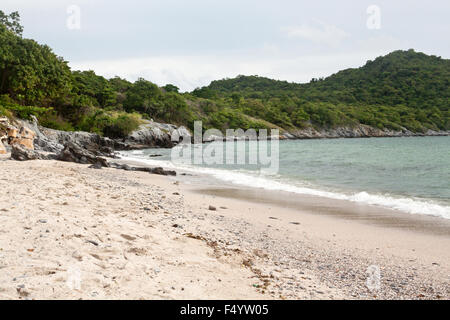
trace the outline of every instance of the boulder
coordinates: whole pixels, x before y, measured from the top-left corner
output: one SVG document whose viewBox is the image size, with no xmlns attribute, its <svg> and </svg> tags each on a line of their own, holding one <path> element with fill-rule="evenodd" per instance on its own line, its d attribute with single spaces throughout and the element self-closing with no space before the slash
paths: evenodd
<svg viewBox="0 0 450 320">
<path fill-rule="evenodd" d="M 104 167 L 109 167 L 106 159 L 97 156 L 93 153 L 77 144 L 72 142 L 67 142 L 63 150 L 57 155 L 57 160 L 69 162 L 73 162 L 83 164 L 98 164 Z"/>
<path fill-rule="evenodd" d="M 122 141 L 128 145 L 130 149 L 138 149 L 155 147 L 170 148 L 176 145 L 180 141 L 182 137 L 186 137 L 188 139 L 192 138 L 190 133 L 184 126 L 177 127 L 173 125 L 169 124 L 160 123 L 152 121 L 146 121 L 146 122 L 124 139 Z"/>
<path fill-rule="evenodd" d="M 54 159 L 54 156 L 45 154 L 41 152 L 33 150 L 26 148 L 20 144 L 14 144 L 11 148 L 11 158 L 15 160 L 21 161 L 36 160 L 49 160 Z"/>
</svg>

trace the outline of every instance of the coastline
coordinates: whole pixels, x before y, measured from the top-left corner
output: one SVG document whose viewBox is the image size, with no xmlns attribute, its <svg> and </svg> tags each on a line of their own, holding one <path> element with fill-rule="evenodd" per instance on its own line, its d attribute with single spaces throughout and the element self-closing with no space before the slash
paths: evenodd
<svg viewBox="0 0 450 320">
<path fill-rule="evenodd" d="M 401 219 L 390 219 L 388 212 L 377 211 L 368 220 L 365 207 L 351 204 L 351 208 L 334 201 L 324 203 L 311 198 L 310 208 L 306 199 L 283 206 L 258 193 L 251 194 L 238 188 L 209 188 L 205 192 L 205 186 L 189 182 L 189 176 L 168 177 L 113 169 L 90 169 L 85 165 L 52 161 L 15 162 L 2 157 L 0 161 L 3 170 L 0 215 L 2 222 L 0 237 L 2 262 L 0 299 L 51 299 L 243 299 L 449 299 L 450 241 L 447 222 L 443 219 L 408 215 Z M 367 268 L 373 265 L 380 266 L 381 288 L 371 292 L 366 286 Z M 70 290 L 66 284 L 68 272 L 73 264 L 81 268 L 82 280 L 80 290 Z M 333 213 L 324 209 L 329 205 L 336 207 Z"/>
</svg>

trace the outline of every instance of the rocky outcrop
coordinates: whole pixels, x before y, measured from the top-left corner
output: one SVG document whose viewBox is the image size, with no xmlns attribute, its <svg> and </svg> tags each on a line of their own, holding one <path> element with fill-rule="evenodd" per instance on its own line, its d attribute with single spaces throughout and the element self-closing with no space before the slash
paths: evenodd
<svg viewBox="0 0 450 320">
<path fill-rule="evenodd" d="M 186 137 L 191 140 L 191 133 L 183 126 L 179 127 L 169 124 L 158 123 L 153 121 L 147 121 L 134 132 L 121 141 L 128 145 L 130 149 L 139 149 L 156 147 L 169 148 L 173 147 L 182 137 Z"/>
<path fill-rule="evenodd" d="M 37 150 L 45 151 L 55 153 L 60 153 L 64 148 L 67 143 L 74 143 L 98 156 L 105 156 L 114 157 L 114 150 L 125 150 L 130 147 L 119 141 L 99 136 L 98 134 L 85 132 L 70 132 L 51 129 L 43 127 L 39 125 L 36 118 L 32 117 L 33 121 L 21 121 L 22 125 L 26 126 L 35 132 L 34 145 Z"/>
<path fill-rule="evenodd" d="M 176 172 L 171 170 L 165 170 L 161 167 L 150 168 L 148 167 L 133 167 L 126 164 L 110 163 L 110 167 L 127 171 L 133 171 L 146 172 L 154 174 L 169 176 L 176 176 Z"/>
<path fill-rule="evenodd" d="M 177 127 L 173 125 L 147 121 L 136 130 L 124 139 L 111 139 L 94 133 L 82 132 L 69 132 L 51 129 L 40 126 L 34 116 L 32 121 L 21 121 L 21 125 L 29 128 L 35 132 L 34 145 L 37 150 L 58 153 L 62 151 L 67 143 L 71 142 L 76 144 L 98 156 L 114 157 L 114 151 L 139 149 L 157 147 L 167 148 L 172 147 L 177 143 L 173 141 L 174 135 L 181 137 L 185 136 L 190 137 L 192 136 L 185 127 Z"/>
<path fill-rule="evenodd" d="M 42 152 L 36 151 L 32 149 L 27 148 L 20 144 L 14 144 L 11 148 L 11 158 L 18 161 L 39 160 L 51 160 L 56 158 L 55 155 L 50 154 L 46 154 Z"/>
<path fill-rule="evenodd" d="M 57 155 L 56 159 L 61 161 L 72 162 L 83 164 L 91 164 L 104 167 L 109 167 L 107 160 L 101 157 L 97 156 L 88 150 L 83 148 L 79 145 L 75 143 L 71 142 L 67 142 L 63 150 Z"/>
<path fill-rule="evenodd" d="M 386 129 L 380 129 L 361 124 L 354 127 L 344 127 L 325 129 L 317 130 L 312 127 L 309 127 L 304 129 L 280 133 L 280 139 L 313 139 L 336 138 L 356 138 L 379 137 L 394 137 L 417 136 L 446 136 L 450 135 L 450 131 L 437 131 L 429 130 L 425 133 L 415 133 L 405 128 L 400 128 L 402 129 L 397 131 Z"/>
<path fill-rule="evenodd" d="M 7 145 L 11 147 L 15 146 L 19 146 L 23 149 L 34 150 L 34 144 L 35 132 L 26 126 L 23 126 L 18 123 L 11 122 L 8 118 L 0 118 L 0 154 L 4 154 L 8 152 L 8 149 L 4 146 Z"/>
</svg>

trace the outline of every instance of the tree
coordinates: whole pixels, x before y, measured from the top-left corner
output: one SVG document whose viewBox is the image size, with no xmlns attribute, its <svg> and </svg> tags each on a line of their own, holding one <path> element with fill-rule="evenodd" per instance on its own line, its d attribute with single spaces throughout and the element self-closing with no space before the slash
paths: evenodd
<svg viewBox="0 0 450 320">
<path fill-rule="evenodd" d="M 54 54 L 48 46 L 39 44 L 33 40 L 27 39 L 23 39 L 11 31 L 4 25 L 0 23 L 0 94 L 7 94 L 13 99 L 21 104 L 50 106 L 66 98 L 71 89 L 71 73 L 66 61 Z"/>
<path fill-rule="evenodd" d="M 125 110 L 129 112 L 135 111 L 147 114 L 153 116 L 158 113 L 159 109 L 158 103 L 158 99 L 161 95 L 161 91 L 158 86 L 142 78 L 137 80 L 127 92 L 125 101 L 123 103 Z"/>
<path fill-rule="evenodd" d="M 166 92 L 171 93 L 169 92 L 179 93 L 179 88 L 177 86 L 170 84 L 168 84 L 163 87 L 162 87 Z"/>
<path fill-rule="evenodd" d="M 23 31 L 23 27 L 20 23 L 20 16 L 18 12 L 17 11 L 13 12 L 8 15 L 4 13 L 4 12 L 0 10 L 0 24 L 3 24 L 7 29 L 11 31 L 15 34 L 19 36 L 22 36 Z"/>
<path fill-rule="evenodd" d="M 104 107 L 113 106 L 116 102 L 116 94 L 112 86 L 108 80 L 101 76 L 96 75 L 94 71 L 74 71 L 73 74 L 73 81 L 74 93 L 78 95 L 84 95 L 91 98 L 92 103 L 96 106 L 106 108 Z"/>
</svg>

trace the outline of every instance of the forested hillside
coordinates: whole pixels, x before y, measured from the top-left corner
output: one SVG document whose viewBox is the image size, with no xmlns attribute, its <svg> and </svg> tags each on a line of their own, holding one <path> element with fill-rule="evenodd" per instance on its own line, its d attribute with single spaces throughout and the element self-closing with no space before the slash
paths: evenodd
<svg viewBox="0 0 450 320">
<path fill-rule="evenodd" d="M 411 51 L 396 51 L 368 62 L 361 68 L 343 70 L 325 79 L 312 79 L 310 83 L 304 84 L 289 83 L 285 81 L 278 81 L 256 76 L 238 76 L 237 78 L 214 81 L 208 86 L 194 91 L 196 95 L 218 100 L 233 100 L 246 113 L 258 116 L 268 115 L 265 119 L 282 126 L 294 126 L 301 127 L 308 123 L 320 126 L 335 126 L 358 123 L 366 124 L 381 128 L 397 129 L 402 126 L 414 131 L 421 131 L 427 128 L 449 130 L 450 82 L 450 60 Z"/>
<path fill-rule="evenodd" d="M 56 129 L 88 131 L 111 137 L 123 137 L 138 127 L 143 118 L 192 127 L 194 120 L 203 120 L 205 128 L 269 128 L 278 127 L 289 131 L 312 126 L 316 128 L 331 128 L 364 124 L 379 128 L 399 130 L 403 127 L 415 132 L 424 132 L 429 129 L 436 130 L 450 130 L 449 96 L 450 60 L 412 51 L 397 51 L 369 62 L 361 68 L 344 70 L 324 79 L 313 79 L 309 84 L 296 84 L 254 76 L 244 76 L 212 82 L 209 86 L 197 89 L 190 93 L 180 93 L 177 87 L 171 84 L 160 87 L 142 78 L 133 83 L 117 77 L 110 79 L 97 75 L 92 71 L 72 71 L 65 60 L 57 55 L 47 46 L 22 37 L 22 29 L 18 12 L 7 15 L 0 11 L 0 114 L 12 117 L 28 118 L 32 115 L 37 116 L 42 125 Z"/>
</svg>

